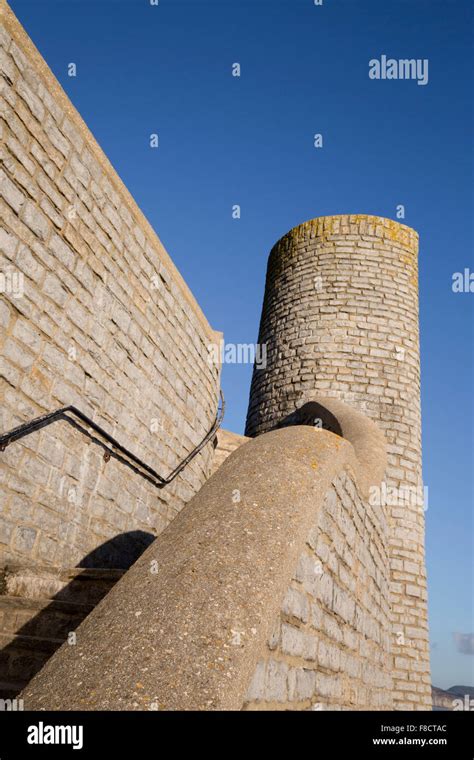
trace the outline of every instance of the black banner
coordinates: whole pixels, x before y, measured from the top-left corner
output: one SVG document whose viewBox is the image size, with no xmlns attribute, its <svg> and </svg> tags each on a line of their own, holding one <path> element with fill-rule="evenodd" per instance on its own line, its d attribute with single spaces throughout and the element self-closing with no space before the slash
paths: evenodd
<svg viewBox="0 0 474 760">
<path fill-rule="evenodd" d="M 14 760 L 25 757 L 94 757 L 103 752 L 106 758 L 128 758 L 143 754 L 155 757 L 188 750 L 194 753 L 217 754 L 243 752 L 254 759 L 256 751 L 267 755 L 272 748 L 282 751 L 282 743 L 289 743 L 294 757 L 305 748 L 315 758 L 322 756 L 320 751 L 333 752 L 338 758 L 343 751 L 357 752 L 362 757 L 385 757 L 450 758 L 454 760 L 470 760 L 474 757 L 472 712 L 466 712 L 277 712 L 209 713 L 157 712 L 9 712 L 0 713 L 0 760 Z"/>
</svg>

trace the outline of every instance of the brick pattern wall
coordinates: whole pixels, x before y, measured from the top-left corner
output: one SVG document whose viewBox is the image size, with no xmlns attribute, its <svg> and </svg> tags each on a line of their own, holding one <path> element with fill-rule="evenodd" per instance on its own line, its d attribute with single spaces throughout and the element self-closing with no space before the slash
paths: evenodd
<svg viewBox="0 0 474 760">
<path fill-rule="evenodd" d="M 383 512 L 375 510 L 362 500 L 353 479 L 343 472 L 334 482 L 324 501 L 317 524 L 313 526 L 288 589 L 265 654 L 257 664 L 244 709 L 340 710 L 345 709 L 371 710 L 392 709 L 392 681 L 391 677 L 388 587 L 387 526 Z"/>
<path fill-rule="evenodd" d="M 304 402 L 317 397 L 317 393 L 338 398 L 358 408 L 377 423 L 387 439 L 389 463 L 386 480 L 388 487 L 408 486 L 414 489 L 408 498 L 399 491 L 394 504 L 387 504 L 391 525 L 390 544 L 394 690 L 395 702 L 400 709 L 425 709 L 431 705 L 424 542 L 424 509 L 416 501 L 416 494 L 422 492 L 417 267 L 418 236 L 412 229 L 391 220 L 361 215 L 316 218 L 295 228 L 277 243 L 270 255 L 260 329 L 259 342 L 267 344 L 268 360 L 266 369 L 254 371 L 251 389 L 246 434 L 252 436 L 266 431 Z"/>
<path fill-rule="evenodd" d="M 0 204 L 0 272 L 3 276 L 0 297 L 0 430 L 4 431 L 35 416 L 67 404 L 75 405 L 161 474 L 166 475 L 199 443 L 216 416 L 219 368 L 209 366 L 207 346 L 215 336 L 161 244 L 20 25 L 2 1 L 0 11 L 1 135 Z M 172 485 L 160 491 L 114 460 L 105 463 L 100 449 L 89 443 L 63 421 L 11 445 L 0 457 L 0 562 L 13 559 L 72 566 L 101 543 L 127 531 L 143 531 L 156 536 L 200 487 L 210 472 L 214 447 L 210 443 Z"/>
</svg>

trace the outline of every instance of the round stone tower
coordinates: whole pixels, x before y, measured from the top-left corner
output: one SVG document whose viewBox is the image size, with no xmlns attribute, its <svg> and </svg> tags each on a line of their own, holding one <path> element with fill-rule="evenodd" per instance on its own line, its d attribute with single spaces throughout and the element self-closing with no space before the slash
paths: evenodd
<svg viewBox="0 0 474 760">
<path fill-rule="evenodd" d="M 390 219 L 361 215 L 319 217 L 293 228 L 273 247 L 269 259 L 258 343 L 267 345 L 267 366 L 254 368 L 245 435 L 255 436 L 281 424 L 301 406 L 319 395 L 336 397 L 359 409 L 376 422 L 387 439 L 388 465 L 384 487 L 373 493 L 370 501 L 387 511 L 390 527 L 391 596 L 394 703 L 398 709 L 429 709 L 431 703 L 424 538 L 424 514 L 421 463 L 420 375 L 418 315 L 417 232 Z"/>
</svg>

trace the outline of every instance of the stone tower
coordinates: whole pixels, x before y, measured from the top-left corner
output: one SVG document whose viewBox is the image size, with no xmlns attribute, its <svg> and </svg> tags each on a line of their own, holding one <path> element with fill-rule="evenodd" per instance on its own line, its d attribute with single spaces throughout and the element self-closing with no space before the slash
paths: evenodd
<svg viewBox="0 0 474 760">
<path fill-rule="evenodd" d="M 431 703 L 424 538 L 424 514 L 421 463 L 420 375 L 418 315 L 417 233 L 408 227 L 388 219 L 363 215 L 346 215 L 317 218 L 295 227 L 273 247 L 269 259 L 258 342 L 267 345 L 267 367 L 254 369 L 245 434 L 252 437 L 268 431 L 308 401 L 317 400 L 318 395 L 335 397 L 357 408 L 377 423 L 387 439 L 388 463 L 384 488 L 373 494 L 373 504 L 386 510 L 390 526 L 391 601 L 394 704 L 400 709 L 428 709 Z"/>
</svg>

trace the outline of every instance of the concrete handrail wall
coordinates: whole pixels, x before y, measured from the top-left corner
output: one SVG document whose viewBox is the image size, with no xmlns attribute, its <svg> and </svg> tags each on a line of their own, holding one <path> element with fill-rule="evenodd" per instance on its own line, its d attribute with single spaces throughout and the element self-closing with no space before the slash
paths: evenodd
<svg viewBox="0 0 474 760">
<path fill-rule="evenodd" d="M 91 710 L 95 709 L 126 710 L 168 709 L 241 710 L 257 663 L 262 654 L 307 535 L 316 518 L 334 478 L 350 469 L 357 487 L 364 491 L 379 480 L 384 466 L 384 449 L 373 423 L 341 403 L 331 406 L 354 443 L 326 431 L 302 425 L 272 431 L 242 445 L 233 453 L 76 631 L 77 645 L 64 644 L 22 693 L 26 709 Z M 235 630 L 242 633 L 237 642 L 233 639 Z"/>
<path fill-rule="evenodd" d="M 385 437 L 378 427 L 368 418 L 350 406 L 334 398 L 324 397 L 318 394 L 317 402 L 333 414 L 337 419 L 341 427 L 343 437 L 352 444 L 357 461 L 357 478 L 362 495 L 368 499 L 370 486 L 377 484 L 383 479 L 387 464 Z"/>
</svg>

